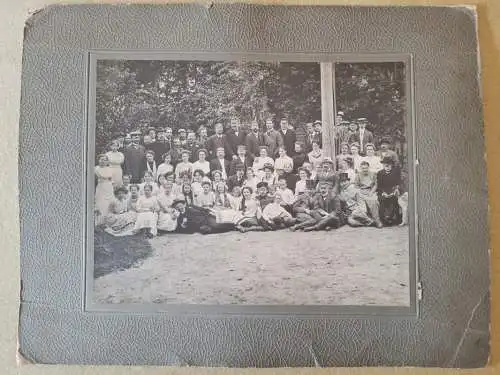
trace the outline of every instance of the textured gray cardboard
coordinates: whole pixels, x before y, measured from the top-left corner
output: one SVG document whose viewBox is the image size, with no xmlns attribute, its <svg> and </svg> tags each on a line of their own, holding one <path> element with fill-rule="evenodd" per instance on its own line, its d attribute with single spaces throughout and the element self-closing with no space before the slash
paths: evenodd
<svg viewBox="0 0 500 375">
<path fill-rule="evenodd" d="M 475 14 L 466 8 L 437 8 L 269 7 L 242 5 L 216 5 L 209 9 L 195 5 L 155 6 L 54 6 L 43 9 L 28 20 L 24 40 L 20 141 L 21 278 L 20 351 L 26 358 L 38 363 L 177 365 L 258 367 L 291 366 L 411 366 L 476 367 L 486 364 L 488 353 L 488 314 L 489 298 L 487 204 L 481 104 L 479 95 Z M 418 316 L 392 315 L 309 317 L 295 313 L 287 316 L 200 314 L 94 312 L 84 309 L 86 180 L 87 95 L 89 51 L 140 50 L 217 53 L 322 54 L 399 54 L 412 56 L 414 90 L 415 156 L 418 161 L 416 182 L 419 278 L 424 288 Z"/>
</svg>

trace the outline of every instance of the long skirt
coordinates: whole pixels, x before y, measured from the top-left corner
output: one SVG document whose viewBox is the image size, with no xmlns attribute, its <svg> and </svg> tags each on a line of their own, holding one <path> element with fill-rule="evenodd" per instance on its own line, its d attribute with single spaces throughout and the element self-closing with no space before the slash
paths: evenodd
<svg viewBox="0 0 500 375">
<path fill-rule="evenodd" d="M 395 225 L 401 223 L 401 216 L 400 209 L 397 197 L 393 196 L 388 198 L 380 197 L 379 198 L 380 208 L 379 213 L 380 211 L 380 218 L 383 224 L 387 226 Z"/>
<path fill-rule="evenodd" d="M 217 209 L 216 208 L 215 213 L 216 220 L 218 224 L 224 224 L 228 223 L 233 224 L 236 220 L 237 222 L 237 218 L 241 216 L 240 212 L 237 211 L 232 209 Z"/>
<path fill-rule="evenodd" d="M 117 187 L 121 187 L 123 184 L 123 173 L 122 169 L 120 165 L 114 166 L 116 165 L 112 165 L 111 167 L 110 165 L 112 172 L 112 182 L 115 188 Z"/>
<path fill-rule="evenodd" d="M 157 226 L 157 230 L 169 232 L 174 232 L 177 228 L 177 219 L 173 217 L 171 213 L 160 212 L 158 219 Z"/>
<path fill-rule="evenodd" d="M 137 216 L 137 213 L 133 212 L 126 212 L 119 214 L 110 214 L 106 217 L 105 222 L 106 227 L 105 231 L 110 234 L 114 236 L 123 236 L 132 235 L 134 229 Z"/>
<path fill-rule="evenodd" d="M 111 181 L 102 181 L 97 184 L 95 194 L 95 206 L 99 211 L 101 217 L 106 217 L 108 213 L 110 204 L 114 198 L 114 192 L 113 185 Z"/>
<path fill-rule="evenodd" d="M 149 229 L 152 235 L 157 235 L 157 222 L 158 218 L 156 213 L 150 212 L 142 212 L 137 214 L 137 218 L 135 223 L 134 230 L 136 232 L 141 230 L 142 229 Z"/>
</svg>

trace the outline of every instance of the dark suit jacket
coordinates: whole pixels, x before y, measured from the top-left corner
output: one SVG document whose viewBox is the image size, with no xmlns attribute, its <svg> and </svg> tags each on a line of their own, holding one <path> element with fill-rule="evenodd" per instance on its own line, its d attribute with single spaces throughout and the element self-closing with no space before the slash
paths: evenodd
<svg viewBox="0 0 500 375">
<path fill-rule="evenodd" d="M 283 146 L 284 142 L 281 134 L 277 131 L 273 129 L 273 130 L 265 132 L 264 135 L 264 144 L 268 149 L 268 157 L 269 155 L 273 159 L 277 157 L 278 153 L 278 148 Z"/>
<path fill-rule="evenodd" d="M 155 157 L 154 158 L 158 166 L 160 164 L 164 161 L 163 160 L 162 156 L 167 152 L 167 146 L 165 143 L 156 141 L 150 144 L 146 147 L 146 150 L 151 150 L 155 153 Z"/>
<path fill-rule="evenodd" d="M 235 160 L 232 160 L 230 163 L 230 168 L 229 175 L 231 176 L 236 174 L 236 166 L 241 163 L 241 161 L 239 157 Z M 244 167 L 245 175 L 246 173 L 247 168 L 252 167 L 253 163 L 253 159 L 251 156 L 247 155 L 245 158 L 243 163 Z"/>
<path fill-rule="evenodd" d="M 298 173 L 298 169 L 303 166 L 304 162 L 308 162 L 308 156 L 306 153 L 302 153 L 300 154 L 295 154 L 292 156 L 293 162 L 293 171 L 294 173 Z"/>
<path fill-rule="evenodd" d="M 128 146 L 123 150 L 124 158 L 124 170 L 125 174 L 132 176 L 132 182 L 137 183 L 143 178 L 145 163 L 145 150 L 144 146 L 138 145 L 136 149 L 132 146 Z"/>
<path fill-rule="evenodd" d="M 230 163 L 227 159 L 223 159 L 224 161 L 224 166 L 222 166 L 219 160 L 220 159 L 215 158 L 210 161 L 210 171 L 212 172 L 216 170 L 221 170 L 222 172 L 223 167 L 225 170 L 227 175 L 229 176 L 230 167 Z"/>
<path fill-rule="evenodd" d="M 247 153 L 253 158 L 259 156 L 260 152 L 260 146 L 267 146 L 265 143 L 265 139 L 264 135 L 259 132 L 256 136 L 253 132 L 246 134 L 245 140 L 245 144 L 247 148 Z M 269 156 L 273 157 L 272 155 Z"/>
<path fill-rule="evenodd" d="M 288 156 L 292 156 L 294 152 L 294 145 L 296 141 L 296 134 L 294 130 L 290 129 L 287 130 L 286 134 L 285 135 L 281 129 L 280 129 L 279 133 L 281 136 L 283 140 L 283 144 L 286 150 Z"/>
<path fill-rule="evenodd" d="M 229 160 L 232 156 L 232 152 L 227 140 L 227 136 L 223 134 L 220 138 L 216 135 L 213 135 L 207 139 L 207 148 L 209 155 L 208 159 L 212 159 L 216 158 L 216 152 L 217 148 L 222 147 L 225 149 L 225 157 Z"/>
<path fill-rule="evenodd" d="M 360 134 L 359 130 L 356 132 L 351 134 L 349 138 L 349 143 L 351 143 L 356 142 L 360 144 L 360 151 L 364 153 L 365 151 L 365 145 L 368 143 L 373 143 L 374 139 L 373 133 L 365 129 L 363 139 L 362 145 L 360 139 Z"/>
<path fill-rule="evenodd" d="M 246 132 L 240 130 L 236 136 L 235 132 L 231 129 L 226 132 L 226 135 L 227 141 L 230 151 L 231 149 L 231 155 L 229 156 L 237 155 L 237 147 L 240 145 L 245 145 L 246 136 Z"/>
<path fill-rule="evenodd" d="M 305 141 L 305 149 L 306 153 L 308 153 L 312 151 L 312 142 L 315 141 L 319 142 L 320 147 L 321 149 L 322 144 L 321 135 L 317 134 L 319 133 L 314 132 L 311 136 L 311 134 L 306 134 Z"/>
<path fill-rule="evenodd" d="M 324 210 L 329 213 L 335 212 L 338 214 L 340 214 L 342 210 L 341 201 L 336 195 L 329 193 L 325 199 L 320 195 L 322 194 L 318 193 L 312 198 L 312 205 L 313 209 L 320 209 Z"/>
</svg>

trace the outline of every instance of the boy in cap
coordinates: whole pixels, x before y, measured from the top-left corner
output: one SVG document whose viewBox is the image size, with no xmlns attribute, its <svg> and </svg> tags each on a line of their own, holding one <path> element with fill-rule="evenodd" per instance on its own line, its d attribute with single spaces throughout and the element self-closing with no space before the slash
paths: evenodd
<svg viewBox="0 0 500 375">
<path fill-rule="evenodd" d="M 322 123 L 320 120 L 316 120 L 313 124 L 315 133 L 315 138 L 319 143 L 320 148 L 322 148 Z"/>
</svg>

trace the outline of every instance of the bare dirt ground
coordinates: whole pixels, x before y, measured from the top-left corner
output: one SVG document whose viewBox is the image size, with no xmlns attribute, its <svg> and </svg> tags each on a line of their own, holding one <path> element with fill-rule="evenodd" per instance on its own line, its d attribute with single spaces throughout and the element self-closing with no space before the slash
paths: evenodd
<svg viewBox="0 0 500 375">
<path fill-rule="evenodd" d="M 335 231 L 310 233 L 282 231 L 261 233 L 257 232 L 241 234 L 235 232 L 213 235 L 166 235 L 150 240 L 153 255 L 128 269 L 115 271 L 94 280 L 94 301 L 100 303 L 159 303 L 182 304 L 229 304 L 332 305 L 369 305 L 394 306 L 409 305 L 409 238 L 408 227 L 377 228 L 356 228 L 344 227 Z"/>
</svg>

